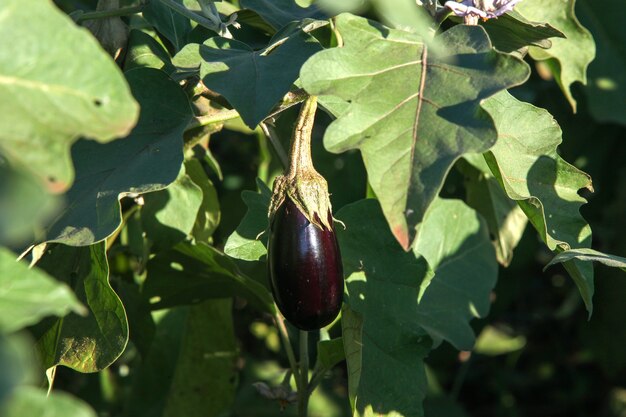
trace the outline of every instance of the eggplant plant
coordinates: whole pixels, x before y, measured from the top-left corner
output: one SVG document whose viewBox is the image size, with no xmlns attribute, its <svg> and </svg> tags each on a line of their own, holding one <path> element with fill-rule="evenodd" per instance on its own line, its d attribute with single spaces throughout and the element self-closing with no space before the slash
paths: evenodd
<svg viewBox="0 0 626 417">
<path fill-rule="evenodd" d="M 1 0 L 0 9 L 0 417 L 65 417 L 386 416 L 390 417 L 594 415 L 621 416 L 624 409 L 626 282 L 626 239 L 618 220 L 626 209 L 626 122 L 625 33 L 621 0 L 469 0 L 449 1 L 427 0 Z"/>
</svg>

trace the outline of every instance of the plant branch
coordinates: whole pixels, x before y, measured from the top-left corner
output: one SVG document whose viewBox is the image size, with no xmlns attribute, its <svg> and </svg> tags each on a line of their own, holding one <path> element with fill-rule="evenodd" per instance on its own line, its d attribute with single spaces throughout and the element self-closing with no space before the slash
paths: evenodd
<svg viewBox="0 0 626 417">
<path fill-rule="evenodd" d="M 211 114 L 203 116 L 198 116 L 193 118 L 185 130 L 190 130 L 199 127 L 223 122 L 235 119 L 240 117 L 239 113 L 234 109 L 228 110 L 226 110 Z"/>
<path fill-rule="evenodd" d="M 274 319 L 279 332 L 280 337 L 288 358 L 289 363 L 296 382 L 296 386 L 299 392 L 300 388 L 300 374 L 298 366 L 296 361 L 295 356 L 289 337 L 287 329 L 284 322 L 284 318 L 282 316 L 278 311 L 276 304 L 275 306 L 276 312 L 274 315 Z"/>
<path fill-rule="evenodd" d="M 310 393 L 308 387 L 308 370 L 309 366 L 308 345 L 308 332 L 301 330 L 299 339 L 300 351 L 300 386 L 298 389 L 298 417 L 307 417 L 308 402 Z"/>
<path fill-rule="evenodd" d="M 79 15 L 75 18 L 75 22 L 78 23 L 89 20 L 106 19 L 106 18 L 126 16 L 136 14 L 142 12 L 144 5 L 137 5 L 135 6 L 123 7 L 118 9 L 106 10 L 83 13 Z"/>
</svg>

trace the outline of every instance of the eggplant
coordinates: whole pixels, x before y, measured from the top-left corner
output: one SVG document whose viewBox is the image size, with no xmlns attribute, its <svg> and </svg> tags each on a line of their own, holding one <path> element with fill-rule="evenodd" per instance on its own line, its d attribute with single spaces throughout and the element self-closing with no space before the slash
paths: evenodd
<svg viewBox="0 0 626 417">
<path fill-rule="evenodd" d="M 274 211 L 271 222 L 268 246 L 268 263 L 270 282 L 274 298 L 279 309 L 287 320 L 301 330 L 312 330 L 319 329 L 331 323 L 338 315 L 342 305 L 343 289 L 343 272 L 339 246 L 332 225 L 332 214 L 328 211 L 328 221 L 322 223 L 330 224 L 330 228 L 326 227 L 317 219 L 317 225 L 309 221 L 296 204 L 289 198 L 285 198 L 278 208 Z"/>
</svg>

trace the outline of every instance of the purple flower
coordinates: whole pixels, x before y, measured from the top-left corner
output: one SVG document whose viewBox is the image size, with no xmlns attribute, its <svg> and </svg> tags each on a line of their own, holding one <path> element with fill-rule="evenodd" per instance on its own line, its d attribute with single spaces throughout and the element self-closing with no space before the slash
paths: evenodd
<svg viewBox="0 0 626 417">
<path fill-rule="evenodd" d="M 488 19 L 495 18 L 513 9 L 513 8 L 520 0 L 464 0 L 460 2 L 452 1 L 446 1 L 445 6 L 452 10 L 457 16 L 477 18 Z"/>
</svg>

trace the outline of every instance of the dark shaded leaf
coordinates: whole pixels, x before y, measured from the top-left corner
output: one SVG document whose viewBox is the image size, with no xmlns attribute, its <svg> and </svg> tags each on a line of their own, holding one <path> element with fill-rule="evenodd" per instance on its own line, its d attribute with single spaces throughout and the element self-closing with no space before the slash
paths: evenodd
<svg viewBox="0 0 626 417">
<path fill-rule="evenodd" d="M 240 4 L 242 8 L 252 10 L 256 12 L 268 23 L 275 29 L 279 30 L 291 22 L 296 21 L 300 21 L 308 18 L 313 19 L 324 20 L 329 17 L 318 5 L 313 4 L 306 8 L 302 7 L 292 0 L 241 0 Z"/>
<path fill-rule="evenodd" d="M 54 245 L 47 252 L 38 264 L 44 270 L 59 280 L 68 284 L 74 291 L 79 300 L 89 309 L 87 316 L 79 316 L 73 313 L 59 319 L 49 319 L 43 321 L 33 329 L 37 339 L 37 349 L 45 369 L 58 365 L 64 365 L 80 372 L 95 372 L 106 368 L 118 358 L 125 349 L 128 339 L 128 325 L 124 308 L 120 300 L 107 281 L 109 272 L 104 242 L 92 246 L 76 248 L 63 245 Z"/>
<path fill-rule="evenodd" d="M 163 72 L 152 68 L 142 68 L 129 71 L 127 77 L 134 94 L 141 105 L 141 114 L 139 122 L 128 137 L 104 145 L 85 140 L 78 141 L 72 150 L 76 173 L 76 182 L 65 196 L 65 207 L 54 223 L 48 227 L 47 240 L 78 246 L 88 245 L 106 239 L 122 222 L 118 199 L 123 195 L 135 195 L 164 188 L 176 179 L 183 161 L 182 144 L 182 135 L 193 114 L 187 97 L 178 84 L 173 81 Z"/>
<path fill-rule="evenodd" d="M 172 249 L 158 254 L 148 262 L 148 276 L 143 288 L 143 295 L 150 301 L 153 308 L 158 309 L 181 305 L 191 305 L 207 299 L 230 297 L 235 295 L 244 297 L 259 310 L 270 313 L 274 311 L 273 299 L 268 289 L 240 272 L 233 261 L 213 247 L 200 243 L 193 245 L 182 242 Z"/>
</svg>

